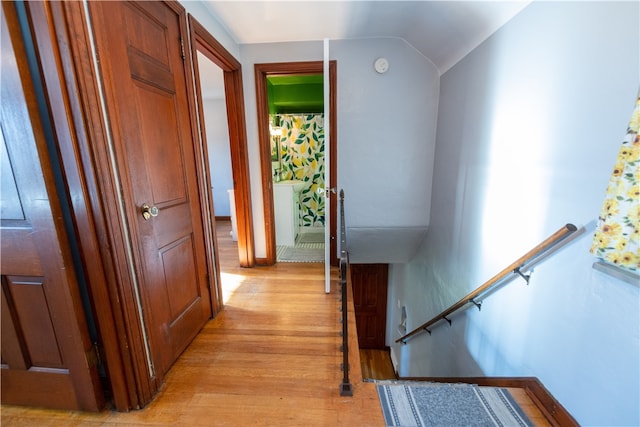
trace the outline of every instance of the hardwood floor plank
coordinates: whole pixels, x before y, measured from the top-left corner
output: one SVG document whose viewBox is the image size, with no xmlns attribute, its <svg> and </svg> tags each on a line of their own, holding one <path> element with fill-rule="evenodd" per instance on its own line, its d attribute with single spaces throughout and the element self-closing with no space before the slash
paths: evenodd
<svg viewBox="0 0 640 427">
<path fill-rule="evenodd" d="M 360 349 L 360 353 L 363 378 L 368 379 L 382 380 L 397 379 L 396 373 L 395 373 L 388 350 L 366 349 Z"/>
</svg>

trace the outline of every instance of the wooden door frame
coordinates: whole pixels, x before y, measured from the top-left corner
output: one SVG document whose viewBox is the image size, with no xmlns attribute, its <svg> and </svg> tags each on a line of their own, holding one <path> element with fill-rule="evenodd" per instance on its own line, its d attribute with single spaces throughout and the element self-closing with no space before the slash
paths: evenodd
<svg viewBox="0 0 640 427">
<path fill-rule="evenodd" d="M 146 372 L 146 361 L 139 355 L 144 354 L 143 331 L 135 306 L 131 273 L 127 263 L 122 221 L 116 209 L 118 197 L 115 180 L 111 173 L 107 149 L 107 130 L 104 125 L 97 83 L 98 79 L 92 64 L 89 31 L 81 2 L 27 2 L 26 5 L 45 89 L 56 133 L 59 155 L 70 200 L 64 201 L 70 205 L 77 236 L 83 236 L 78 241 L 99 336 L 99 347 L 107 366 L 110 385 L 116 409 L 122 411 L 140 407 L 151 398 L 156 389 Z"/>
<path fill-rule="evenodd" d="M 150 372 L 146 354 L 145 329 L 138 306 L 138 297 L 135 283 L 136 277 L 128 254 L 130 250 L 127 234 L 128 226 L 118 207 L 120 203 L 119 178 L 113 167 L 110 155 L 110 131 L 104 119 L 106 115 L 101 98 L 100 78 L 94 65 L 90 26 L 87 22 L 83 2 L 26 2 L 31 24 L 30 30 L 38 49 L 37 55 L 52 113 L 65 182 L 70 194 L 69 204 L 77 233 L 83 268 L 86 275 L 100 342 L 116 410 L 123 411 L 144 407 L 154 396 L 161 385 Z M 187 43 L 189 37 L 186 11 L 177 1 L 167 0 L 166 4 L 174 10 L 179 17 L 183 41 Z M 203 148 L 196 122 L 192 119 L 192 134 L 197 163 L 204 165 Z M 198 170 L 199 195 L 208 191 L 204 167 Z M 184 62 L 187 79 L 191 79 L 191 56 L 187 55 Z M 207 206 L 202 211 L 203 224 L 208 222 Z M 192 117 L 196 117 L 195 103 L 189 101 Z M 191 100 L 195 98 L 189 89 L 188 94 Z"/>
<path fill-rule="evenodd" d="M 24 221 L 41 237 L 35 237 L 38 247 L 35 264 L 41 269 L 42 277 L 33 278 L 34 282 L 43 279 L 41 285 L 47 305 L 43 310 L 50 310 L 52 332 L 58 343 L 64 368 L 58 369 L 38 368 L 23 364 L 20 370 L 2 368 L 2 400 L 12 404 L 51 405 L 55 408 L 94 411 L 102 410 L 105 402 L 98 371 L 97 357 L 89 335 L 86 310 L 81 301 L 79 277 L 88 277 L 74 265 L 71 237 L 73 233 L 65 224 L 66 211 L 70 207 L 67 189 L 61 187 L 56 175 L 59 171 L 59 159 L 51 146 L 57 139 L 66 139 L 65 127 L 60 125 L 58 112 L 65 100 L 56 96 L 41 102 L 39 98 L 46 83 L 44 70 L 52 65 L 40 57 L 31 62 L 28 51 L 50 48 L 42 45 L 43 41 L 23 35 L 39 23 L 44 24 L 41 5 L 31 8 L 32 4 L 20 5 L 20 12 L 13 2 L 2 2 L 2 13 L 6 20 L 6 40 L 2 41 L 12 47 L 2 55 L 13 55 L 15 62 L 16 84 L 9 90 L 23 93 L 24 108 L 15 108 L 9 101 L 13 96 L 4 101 L 11 112 L 7 122 L 16 122 L 26 132 L 19 136 L 20 155 L 12 159 L 16 165 L 27 163 L 26 174 L 41 174 L 40 178 L 28 181 L 30 186 L 26 189 L 19 183 L 19 191 L 36 192 L 30 195 L 22 194 L 19 199 L 29 199 L 42 192 L 48 209 L 32 208 L 34 215 Z M 9 318 L 8 324 L 13 323 L 10 312 L 14 310 L 9 291 L 5 301 L 6 282 L 3 278 L 3 322 Z M 4 265 L 7 260 L 10 271 L 23 261 L 13 260 L 5 254 Z M 25 362 L 25 349 L 16 348 L 14 358 Z M 20 257 L 31 251 L 25 248 L 12 255 Z M 12 143 L 6 141 L 8 152 L 12 147 Z M 14 71 L 4 70 L 10 77 Z M 52 54 L 51 50 L 47 50 L 44 56 Z M 16 319 L 18 329 L 22 320 Z M 6 338 L 19 332 L 14 330 Z M 26 162 L 20 161 L 20 157 L 27 158 Z M 76 399 L 73 403 L 65 399 Z M 15 334 L 12 339 L 20 340 Z M 6 131 L 14 126 L 8 125 Z"/>
<path fill-rule="evenodd" d="M 247 138 L 244 114 L 244 97 L 242 89 L 242 65 L 189 13 L 189 28 L 192 60 L 194 72 L 195 101 L 197 105 L 200 124 L 200 137 L 205 169 L 206 184 L 204 188 L 211 189 L 211 177 L 207 146 L 207 137 L 203 127 L 205 122 L 198 64 L 198 50 L 221 69 L 224 75 L 225 101 L 227 108 L 227 124 L 229 131 L 229 145 L 231 156 L 231 168 L 233 176 L 234 198 L 235 202 L 238 246 L 238 256 L 241 267 L 253 267 L 255 263 L 255 252 L 253 236 L 253 219 L 251 211 L 251 186 L 249 180 L 249 160 L 247 148 Z M 203 196 L 209 201 L 208 210 L 205 214 L 209 219 L 208 236 L 211 236 L 211 242 L 206 245 L 214 250 L 211 262 L 214 267 L 216 295 L 211 294 L 214 312 L 218 313 L 222 309 L 223 303 L 214 212 L 213 198 L 208 190 Z"/>
<path fill-rule="evenodd" d="M 249 165 L 246 130 L 242 74 L 241 64 L 189 13 L 189 21 L 192 61 L 194 70 L 198 112 L 200 119 L 202 144 L 204 151 L 207 181 L 210 182 L 209 164 L 207 160 L 207 149 L 206 136 L 204 132 L 204 121 L 201 91 L 199 79 L 197 56 L 198 50 L 223 70 L 224 75 L 225 97 L 229 135 L 231 160 L 234 188 L 234 197 L 236 209 L 237 238 L 240 267 L 253 267 L 255 263 L 255 255 L 249 173 Z M 213 210 L 213 203 L 211 203 L 210 216 L 214 225 Z M 216 264 L 216 272 L 220 268 Z"/>
<path fill-rule="evenodd" d="M 261 264 L 270 265 L 276 263 L 276 244 L 272 178 L 271 149 L 269 130 L 269 118 L 267 80 L 267 76 L 286 75 L 322 74 L 324 73 L 323 61 L 308 61 L 306 62 L 266 63 L 254 65 L 259 141 L 265 232 L 266 258 L 256 261 Z M 329 60 L 330 104 L 330 119 L 329 151 L 330 155 L 329 188 L 337 188 L 337 60 Z M 336 193 L 330 193 L 331 210 L 330 214 L 330 240 L 331 265 L 338 265 L 337 248 L 337 190 Z"/>
<path fill-rule="evenodd" d="M 356 320 L 356 328 L 358 332 L 358 340 L 360 348 L 374 349 L 389 349 L 386 345 L 387 313 L 388 297 L 389 265 L 378 263 L 376 264 L 350 264 L 350 276 L 352 290 L 354 298 L 354 312 Z M 361 340 L 363 333 L 370 332 L 367 327 L 362 327 L 360 318 L 364 314 L 369 314 L 367 309 L 363 314 L 361 306 L 356 304 L 366 291 L 365 288 L 374 288 L 376 296 L 376 308 L 377 312 L 375 317 L 381 320 L 376 329 L 376 343 L 374 347 L 369 346 L 368 343 Z M 371 278 L 366 283 L 364 278 Z"/>
</svg>

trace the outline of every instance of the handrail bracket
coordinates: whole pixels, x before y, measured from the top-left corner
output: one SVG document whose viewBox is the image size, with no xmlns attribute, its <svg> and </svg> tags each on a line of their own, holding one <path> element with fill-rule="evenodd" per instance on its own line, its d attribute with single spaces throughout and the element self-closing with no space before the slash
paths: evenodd
<svg viewBox="0 0 640 427">
<path fill-rule="evenodd" d="M 523 274 L 520 267 L 518 267 L 513 270 L 514 275 L 515 274 L 516 274 L 520 275 L 526 282 L 526 285 L 529 285 L 529 283 L 533 270 L 531 270 L 529 274 Z"/>
</svg>

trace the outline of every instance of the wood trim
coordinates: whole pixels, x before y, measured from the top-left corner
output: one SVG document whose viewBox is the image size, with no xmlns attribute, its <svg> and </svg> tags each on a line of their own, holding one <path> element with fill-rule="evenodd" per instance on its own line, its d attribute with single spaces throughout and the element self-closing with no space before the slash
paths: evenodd
<svg viewBox="0 0 640 427">
<path fill-rule="evenodd" d="M 218 257 L 218 248 L 216 242 L 216 236 L 213 198 L 210 191 L 211 184 L 206 136 L 202 131 L 204 121 L 198 74 L 197 58 L 193 41 L 194 37 L 194 31 L 191 15 L 187 15 L 182 9 L 180 24 L 183 37 L 182 44 L 189 42 L 191 49 L 191 55 L 184 55 L 183 61 L 186 85 L 194 90 L 187 91 L 187 98 L 189 106 L 189 114 L 191 118 L 191 129 L 196 163 L 202 222 L 204 234 L 210 304 L 213 318 L 223 309 L 222 292 L 220 281 Z"/>
<path fill-rule="evenodd" d="M 81 3 L 29 2 L 27 6 L 32 16 L 42 17 L 31 29 L 39 48 L 47 94 L 52 106 L 53 119 L 56 126 L 60 155 L 72 206 L 72 214 L 77 233 L 83 237 L 78 240 L 101 345 L 104 351 L 115 408 L 122 411 L 139 406 L 137 384 L 147 384 L 131 365 L 132 350 L 137 345 L 131 331 L 140 329 L 136 316 L 129 320 L 123 313 L 122 292 L 109 284 L 123 283 L 127 273 L 117 268 L 118 254 L 123 254 L 122 242 L 112 239 L 117 236 L 108 231 L 121 225 L 117 223 L 118 214 L 110 207 L 116 206 L 108 198 L 113 195 L 113 184 L 108 174 L 100 174 L 107 163 L 103 145 L 96 143 L 105 139 L 97 87 L 97 80 L 90 60 L 88 32 Z"/>
<path fill-rule="evenodd" d="M 33 376 L 29 370 L 14 370 L 2 369 L 1 375 L 2 381 L 2 403 L 12 405 L 25 405 L 25 402 L 29 402 L 29 406 L 41 406 L 50 409 L 53 407 L 57 410 L 61 410 L 78 411 L 77 405 L 69 405 L 78 397 L 83 400 L 87 400 L 91 396 L 78 396 L 73 391 L 74 389 L 70 375 L 66 372 L 63 374 L 55 372 L 39 372 L 37 377 Z M 82 409 L 97 412 L 103 408 L 102 406 L 93 408 L 85 407 Z M 11 387 L 11 391 L 5 389 L 8 384 L 19 384 L 19 386 Z M 55 402 L 51 401 L 55 398 Z"/>
<path fill-rule="evenodd" d="M 338 267 L 339 261 L 337 250 L 338 237 L 337 232 L 338 214 L 337 216 L 338 202 L 338 195 L 340 191 L 338 187 L 337 170 L 338 161 L 337 138 L 337 119 L 338 115 L 337 110 L 337 61 L 334 60 L 329 62 L 330 100 L 330 157 L 331 161 L 330 170 L 330 187 L 337 191 L 330 193 L 331 212 L 330 213 L 330 234 L 331 238 L 330 243 L 330 251 L 331 255 L 330 264 Z"/>
<path fill-rule="evenodd" d="M 347 311 L 348 333 L 348 352 L 350 370 L 349 371 L 351 384 L 356 388 L 363 383 L 362 366 L 361 362 L 355 309 L 354 302 L 353 288 L 351 280 L 350 265 L 347 264 L 346 274 L 347 282 Z"/>
<path fill-rule="evenodd" d="M 197 142 L 198 153 L 199 177 L 201 193 L 203 222 L 205 228 L 207 260 L 209 277 L 214 276 L 213 284 L 209 279 L 210 298 L 214 317 L 221 311 L 223 307 L 218 249 L 215 226 L 216 217 L 214 215 L 214 202 L 209 190 L 211 186 L 211 175 L 209 166 L 206 134 L 204 130 L 204 118 L 200 82 L 198 77 L 199 73 L 196 49 L 194 24 L 192 16 L 188 14 L 189 26 L 189 40 L 191 48 L 191 61 L 193 74 L 187 72 L 188 78 L 187 84 L 195 89 L 195 93 L 189 93 L 190 113 L 193 117 L 199 116 L 199 124 L 192 121 L 193 126 L 197 126 L 195 138 Z"/>
<path fill-rule="evenodd" d="M 239 256 L 240 265 L 244 267 L 253 267 L 256 263 L 255 252 L 249 167 L 241 64 L 193 17 L 189 15 L 191 34 L 191 52 L 195 71 L 197 76 L 197 49 L 206 56 L 223 70 L 224 76 L 231 159 L 236 210 L 236 220 Z M 198 79 L 197 84 L 199 111 L 202 111 L 201 92 Z M 206 135 L 202 134 L 203 140 L 206 141 Z"/>
<path fill-rule="evenodd" d="M 127 244 L 124 231 L 126 227 L 119 212 L 118 178 L 112 169 L 109 151 L 109 131 L 104 122 L 98 78 L 94 67 L 88 25 L 85 19 L 85 13 L 81 2 L 48 3 L 55 12 L 58 22 L 53 31 L 66 42 L 60 44 L 69 48 L 60 54 L 66 80 L 70 82 L 68 92 L 73 108 L 66 112 L 74 121 L 76 139 L 64 143 L 70 145 L 65 151 L 77 153 L 75 158 L 69 157 L 65 162 L 65 173 L 74 175 L 74 168 L 83 181 L 76 190 L 86 205 L 86 212 L 74 212 L 77 227 L 85 221 L 92 226 L 83 225 L 81 244 L 86 269 L 91 272 L 90 289 L 106 358 L 108 373 L 116 409 L 123 411 L 141 407 L 152 398 L 158 387 L 156 380 L 149 375 L 145 348 L 143 327 L 138 311 L 136 293 L 133 283 L 133 273 L 129 266 Z M 47 28 L 36 28 L 35 32 L 42 31 L 44 38 Z"/>
<path fill-rule="evenodd" d="M 553 396 L 536 377 L 402 377 L 401 380 L 425 381 L 433 382 L 454 383 L 464 383 L 495 387 L 514 387 L 524 389 L 533 402 L 553 426 L 572 427 L 580 426 L 573 417 Z"/>
<path fill-rule="evenodd" d="M 276 261 L 275 227 L 271 168 L 271 160 L 268 123 L 269 119 L 266 77 L 278 75 L 313 74 L 320 74 L 324 72 L 323 61 L 307 61 L 305 62 L 294 62 L 254 64 L 254 74 L 256 90 L 257 119 L 262 185 L 265 232 L 266 255 L 264 265 L 273 265 Z M 337 189 L 337 63 L 334 59 L 329 62 L 330 96 L 330 152 L 331 162 L 329 174 L 329 187 Z M 331 240 L 330 251 L 332 255 L 330 262 L 333 266 L 338 266 L 337 247 L 337 192 L 330 195 L 331 210 L 330 215 L 330 228 Z"/>
<path fill-rule="evenodd" d="M 72 230 L 66 226 L 69 192 L 59 177 L 60 165 L 57 150 L 58 124 L 53 116 L 63 98 L 50 99 L 39 92 L 45 89 L 45 70 L 56 67 L 54 55 L 42 55 L 42 41 L 46 43 L 45 49 L 58 47 L 48 37 L 42 40 L 35 37 L 34 28 L 49 29 L 49 17 L 42 8 L 29 8 L 30 4 L 2 3 L 2 30 L 3 68 L 9 62 L 16 61 L 3 73 L 3 117 L 8 119 L 3 125 L 8 155 L 15 152 L 14 165 L 8 173 L 15 173 L 16 189 L 31 193 L 20 196 L 22 206 L 30 224 L 25 233 L 35 233 L 33 251 L 25 248 L 22 242 L 13 244 L 10 232 L 5 248 L 25 254 L 34 254 L 34 262 L 16 261 L 14 265 L 3 263 L 2 288 L 3 322 L 7 321 L 11 326 L 3 332 L 13 347 L 13 355 L 1 369 L 2 403 L 40 405 L 51 408 L 65 408 L 98 412 L 105 404 L 97 367 L 86 357 L 92 347 L 87 324 L 88 318 L 82 303 L 79 282 L 82 272 L 75 268 L 71 243 Z M 13 280 L 11 276 L 17 273 L 28 283 L 38 285 L 39 291 L 22 294 L 30 301 L 33 296 L 40 295 L 43 299 L 42 303 L 33 302 L 31 309 L 50 311 L 48 320 L 33 322 L 26 319 L 12 320 L 17 314 L 16 290 L 10 290 Z M 31 361 L 28 349 L 23 339 L 50 341 L 38 351 L 57 348 L 60 353 L 55 364 L 47 358 L 41 366 L 36 360 Z M 26 180 L 23 172 L 34 171 L 35 178 Z M 34 333 L 51 327 L 51 335 Z M 55 81 L 56 96 L 59 91 L 57 75 L 53 74 Z M 11 363 L 16 357 L 20 360 L 15 366 Z M 34 273 L 41 277 L 24 277 Z M 25 33 L 31 33 L 32 39 L 25 37 Z M 35 64 L 28 57 L 33 53 Z"/>
</svg>

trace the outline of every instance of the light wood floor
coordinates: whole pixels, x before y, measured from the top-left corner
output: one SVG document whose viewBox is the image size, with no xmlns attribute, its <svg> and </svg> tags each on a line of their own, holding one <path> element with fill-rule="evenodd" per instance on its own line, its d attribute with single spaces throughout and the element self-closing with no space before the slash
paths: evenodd
<svg viewBox="0 0 640 427">
<path fill-rule="evenodd" d="M 323 264 L 281 263 L 274 266 L 246 269 L 238 267 L 237 252 L 229 237 L 230 228 L 226 222 L 218 231 L 222 277 L 226 306 L 224 311 L 208 323 L 172 368 L 159 395 L 143 410 L 121 413 L 107 411 L 96 414 L 2 406 L 1 421 L 3 427 L 19 425 L 40 426 L 98 425 L 109 426 L 138 425 L 241 426 L 383 426 L 384 422 L 374 384 L 360 382 L 360 361 L 356 350 L 351 364 L 354 397 L 340 397 L 339 388 L 342 378 L 340 345 L 339 304 L 335 283 L 330 294 L 324 294 Z M 357 349 L 356 343 L 351 341 L 350 348 Z"/>
<path fill-rule="evenodd" d="M 219 222 L 218 227 L 219 252 L 225 307 L 224 311 L 208 323 L 172 368 L 158 396 L 144 409 L 127 413 L 104 411 L 98 414 L 37 409 L 2 405 L 0 419 L 2 426 L 165 426 L 169 425 L 212 426 L 385 426 L 374 384 L 362 382 L 362 370 L 366 370 L 366 377 L 379 379 L 391 375 L 377 356 L 365 352 L 361 369 L 359 351 L 352 351 L 350 366 L 354 397 L 340 397 L 338 388 L 342 378 L 340 344 L 339 305 L 337 291 L 337 271 L 333 272 L 332 293 L 324 294 L 323 264 L 281 263 L 271 267 L 242 268 L 238 266 L 237 247 L 229 236 L 230 226 L 229 222 Z M 522 389 L 512 389 L 512 394 L 535 425 L 549 425 Z M 358 349 L 352 305 L 350 311 L 350 349 Z"/>
<path fill-rule="evenodd" d="M 397 379 L 397 376 L 393 368 L 389 352 L 388 350 L 366 349 L 360 349 L 360 355 L 362 375 L 364 379 L 383 380 Z"/>
</svg>

